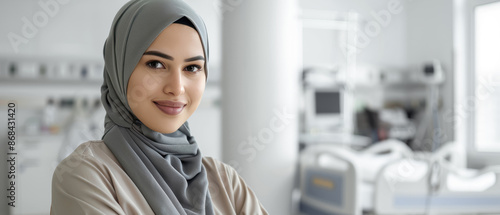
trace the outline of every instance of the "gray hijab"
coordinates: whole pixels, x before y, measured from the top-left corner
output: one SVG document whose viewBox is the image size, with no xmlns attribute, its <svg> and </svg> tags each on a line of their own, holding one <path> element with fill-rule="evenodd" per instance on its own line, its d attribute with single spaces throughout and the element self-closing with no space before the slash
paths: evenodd
<svg viewBox="0 0 500 215">
<path fill-rule="evenodd" d="M 104 82 L 101 88 L 101 99 L 106 111 L 105 126 L 105 133 L 102 139 L 117 159 L 125 171 L 142 193 L 155 214 L 214 214 L 210 197 L 206 171 L 202 164 L 202 156 L 194 138 L 190 133 L 189 125 L 186 121 L 178 130 L 170 134 L 159 133 L 148 128 L 135 117 L 129 106 L 126 93 L 128 81 L 137 64 L 146 50 L 155 39 L 167 26 L 184 17 L 190 20 L 199 34 L 203 45 L 205 56 L 205 72 L 208 72 L 207 64 L 208 58 L 208 41 L 206 28 L 201 18 L 185 3 L 181 0 L 131 0 L 120 9 L 114 20 L 108 37 L 104 46 Z"/>
</svg>

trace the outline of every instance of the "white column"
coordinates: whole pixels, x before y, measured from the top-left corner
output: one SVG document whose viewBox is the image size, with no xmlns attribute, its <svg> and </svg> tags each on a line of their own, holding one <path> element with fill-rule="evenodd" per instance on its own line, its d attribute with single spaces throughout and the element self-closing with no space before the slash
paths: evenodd
<svg viewBox="0 0 500 215">
<path fill-rule="evenodd" d="M 455 58 L 453 67 L 454 89 L 454 100 L 453 109 L 444 115 L 445 123 L 449 123 L 452 119 L 454 128 L 453 136 L 456 146 L 456 156 L 453 156 L 452 162 L 459 167 L 466 168 L 468 163 L 467 159 L 468 137 L 471 133 L 469 129 L 470 115 L 464 116 L 462 112 L 456 108 L 464 107 L 464 104 L 468 104 L 468 99 L 471 98 L 467 90 L 469 89 L 468 72 L 472 67 L 469 61 L 471 48 L 467 41 L 469 35 L 468 30 L 472 29 L 468 21 L 470 16 L 467 12 L 467 0 L 453 0 L 454 7 L 453 10 L 454 15 L 453 26 L 453 31 L 454 38 L 453 42 Z"/>
<path fill-rule="evenodd" d="M 286 215 L 291 214 L 291 196 L 298 151 L 298 120 L 297 100 L 300 95 L 298 90 L 299 84 L 300 59 L 298 54 L 299 46 L 298 4 L 297 0 L 253 0 L 249 1 L 239 0 L 222 1 L 223 23 L 223 37 L 222 41 L 223 51 L 221 80 L 222 84 L 222 153 L 223 160 L 235 168 L 255 192 L 263 205 L 272 214 L 277 215 L 281 214 Z"/>
</svg>

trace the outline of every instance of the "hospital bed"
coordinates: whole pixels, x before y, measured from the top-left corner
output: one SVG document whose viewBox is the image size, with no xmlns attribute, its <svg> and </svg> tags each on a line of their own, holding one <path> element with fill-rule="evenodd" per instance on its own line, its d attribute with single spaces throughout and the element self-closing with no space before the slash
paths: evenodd
<svg viewBox="0 0 500 215">
<path fill-rule="evenodd" d="M 374 210 L 376 214 L 391 215 L 414 214 L 429 214 L 448 215 L 471 214 L 500 214 L 500 166 L 492 166 L 479 170 L 475 170 L 458 168 L 450 163 L 445 157 L 447 153 L 437 154 L 426 158 L 422 157 L 414 159 L 405 159 L 393 162 L 383 168 L 377 180 L 375 188 L 375 195 Z"/>
<path fill-rule="evenodd" d="M 383 215 L 426 214 L 500 214 L 500 167 L 490 167 L 480 170 L 468 170 L 455 167 L 450 161 L 454 153 L 452 144 L 447 144 L 434 153 L 413 153 L 404 143 L 393 140 L 378 143 L 362 151 L 356 151 L 343 147 L 328 145 L 317 145 L 306 148 L 300 156 L 300 213 L 311 215 L 334 214 L 349 214 L 358 215 L 364 212 Z"/>
<path fill-rule="evenodd" d="M 308 214 L 312 215 L 321 214 L 361 214 L 363 210 L 371 210 L 373 207 L 373 197 L 374 183 L 378 173 L 383 167 L 392 161 L 399 160 L 406 157 L 412 156 L 411 150 L 407 147 L 405 143 L 395 140 L 387 140 L 376 144 L 362 151 L 356 151 L 345 147 L 333 145 L 312 145 L 305 149 L 301 155 L 300 160 L 300 200 L 299 209 L 302 214 Z"/>
<path fill-rule="evenodd" d="M 429 199 L 427 197 L 431 189 L 437 189 L 440 179 L 436 174 L 441 163 L 449 163 L 453 155 L 454 151 L 454 144 L 446 144 L 434 153 L 417 153 L 404 159 L 394 161 L 386 165 L 380 172 L 376 180 L 374 188 L 374 194 L 373 211 L 377 214 L 395 214 L 399 215 L 406 214 L 426 214 L 428 211 L 426 207 Z"/>
</svg>

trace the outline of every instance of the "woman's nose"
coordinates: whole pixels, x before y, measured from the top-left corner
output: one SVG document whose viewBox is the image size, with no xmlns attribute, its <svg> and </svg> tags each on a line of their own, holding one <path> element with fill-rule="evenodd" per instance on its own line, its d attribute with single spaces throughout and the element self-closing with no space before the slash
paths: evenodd
<svg viewBox="0 0 500 215">
<path fill-rule="evenodd" d="M 184 93 L 184 87 L 183 82 L 182 71 L 175 71 L 168 77 L 165 83 L 164 89 L 164 93 L 169 94 L 175 96 L 182 95 L 180 94 Z"/>
</svg>

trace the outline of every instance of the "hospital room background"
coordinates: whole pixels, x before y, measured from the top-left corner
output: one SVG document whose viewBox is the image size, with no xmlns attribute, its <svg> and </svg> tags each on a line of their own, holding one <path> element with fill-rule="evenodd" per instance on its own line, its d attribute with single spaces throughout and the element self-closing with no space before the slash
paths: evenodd
<svg viewBox="0 0 500 215">
<path fill-rule="evenodd" d="M 208 28 L 210 45 L 210 72 L 205 92 L 199 108 L 188 121 L 204 155 L 214 157 L 232 166 L 251 187 L 270 214 L 500 214 L 500 108 L 500 29 L 500 0 L 186 0 L 204 19 Z M 100 89 L 103 67 L 102 48 L 114 15 L 127 0 L 26 0 L 0 2 L 0 128 L 1 148 L 0 180 L 2 191 L 0 214 L 22 215 L 49 214 L 52 174 L 56 165 L 84 141 L 100 138 L 103 132 L 104 111 L 100 102 Z"/>
</svg>

